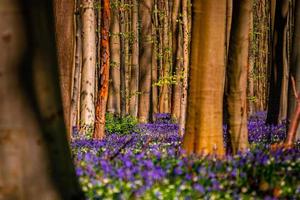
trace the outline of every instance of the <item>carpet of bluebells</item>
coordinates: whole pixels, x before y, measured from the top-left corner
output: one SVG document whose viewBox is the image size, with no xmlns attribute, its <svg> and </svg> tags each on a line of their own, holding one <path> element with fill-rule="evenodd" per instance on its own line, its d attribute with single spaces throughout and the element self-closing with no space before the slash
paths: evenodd
<svg viewBox="0 0 300 200">
<path fill-rule="evenodd" d="M 138 125 L 130 134 L 109 133 L 103 141 L 97 141 L 76 137 L 71 144 L 73 157 L 76 167 L 76 172 L 79 177 L 80 184 L 88 199 L 164 199 L 168 200 L 177 199 L 300 199 L 300 147 L 299 142 L 294 149 L 270 151 L 268 147 L 271 143 L 282 141 L 285 137 L 285 124 L 271 127 L 265 125 L 265 113 L 261 112 L 251 117 L 248 125 L 251 148 L 248 152 L 234 156 L 228 156 L 221 160 L 212 156 L 208 157 L 184 156 L 180 147 L 182 138 L 178 134 L 178 126 L 171 121 L 169 115 L 163 114 L 157 115 L 155 123 Z M 226 132 L 224 126 L 224 133 L 225 147 L 228 143 Z"/>
</svg>

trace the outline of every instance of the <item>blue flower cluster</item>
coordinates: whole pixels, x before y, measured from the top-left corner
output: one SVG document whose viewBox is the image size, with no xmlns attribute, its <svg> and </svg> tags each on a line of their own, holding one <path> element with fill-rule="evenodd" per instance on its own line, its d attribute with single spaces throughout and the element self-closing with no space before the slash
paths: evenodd
<svg viewBox="0 0 300 200">
<path fill-rule="evenodd" d="M 285 124 L 272 127 L 266 126 L 264 122 L 266 113 L 259 113 L 249 119 L 249 141 L 252 145 L 250 150 L 244 154 L 229 156 L 221 160 L 213 156 L 208 157 L 184 156 L 180 147 L 182 138 L 178 134 L 178 125 L 171 122 L 169 115 L 161 114 L 155 116 L 156 123 L 139 125 L 140 133 L 134 133 L 126 135 L 110 134 L 102 141 L 79 139 L 74 140 L 71 144 L 72 151 L 77 173 L 81 185 L 88 199 L 208 199 L 300 199 L 300 147 L 299 143 L 294 149 L 286 150 L 281 149 L 271 152 L 268 148 L 269 143 L 283 140 L 285 136 Z M 227 136 L 224 130 L 225 144 Z"/>
</svg>

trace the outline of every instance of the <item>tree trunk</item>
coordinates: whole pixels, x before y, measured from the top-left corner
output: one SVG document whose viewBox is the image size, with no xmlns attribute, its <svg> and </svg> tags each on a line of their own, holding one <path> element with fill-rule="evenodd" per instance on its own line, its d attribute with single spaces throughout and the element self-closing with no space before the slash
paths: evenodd
<svg viewBox="0 0 300 200">
<path fill-rule="evenodd" d="M 300 42 L 300 2 L 296 0 L 295 5 L 295 12 L 294 10 L 295 16 L 294 15 L 295 22 L 294 27 L 292 51 L 290 66 L 290 77 L 294 77 L 296 85 L 296 87 L 299 91 L 300 87 L 300 50 L 299 46 Z M 293 116 L 296 108 L 297 103 L 292 89 L 291 84 L 289 84 L 288 108 L 288 121 L 291 122 Z M 300 138 L 300 128 L 298 128 L 297 131 L 296 140 Z"/>
<path fill-rule="evenodd" d="M 147 122 L 149 119 L 150 102 L 151 82 L 151 71 L 152 49 L 152 28 L 151 19 L 152 9 L 153 5 L 152 0 L 141 0 L 139 3 L 139 16 L 141 21 L 140 48 L 139 56 L 140 76 L 140 91 L 141 93 L 139 97 L 139 112 L 138 117 L 140 122 Z"/>
<path fill-rule="evenodd" d="M 169 18 L 169 12 L 168 1 L 162 0 L 161 4 L 163 9 L 162 11 L 163 31 L 163 36 L 162 40 L 163 46 L 163 63 L 162 76 L 160 80 L 162 81 L 161 88 L 161 90 L 159 100 L 159 109 L 160 113 L 170 113 L 170 107 L 169 96 L 170 96 L 169 92 L 170 82 L 169 84 L 170 72 L 171 69 L 170 64 L 170 56 L 171 56 L 169 40 L 169 21 L 168 16 Z"/>
<path fill-rule="evenodd" d="M 110 75 L 111 79 L 109 87 L 109 89 L 108 106 L 107 111 L 111 113 L 119 115 L 120 113 L 121 98 L 120 95 L 120 64 L 121 60 L 120 49 L 120 30 L 119 11 L 118 2 L 119 1 L 115 0 L 111 2 L 112 16 L 111 29 L 110 44 L 111 64 Z"/>
<path fill-rule="evenodd" d="M 51 199 L 84 199 L 76 178 L 68 146 L 62 108 L 58 76 L 58 66 L 56 58 L 53 13 L 51 1 L 28 1 L 22 2 L 13 0 L 1 0 L 0 5 L 0 15 L 2 19 L 0 23 L 0 93 L 2 98 L 0 105 L 0 199 L 11 200 L 19 199 L 28 200 Z M 28 11 L 24 16 L 24 10 Z"/>
<path fill-rule="evenodd" d="M 133 0 L 132 21 L 133 42 L 132 47 L 132 66 L 131 70 L 130 89 L 130 115 L 137 117 L 138 111 L 138 95 L 139 75 L 139 48 L 138 19 L 138 4 L 137 0 Z"/>
<path fill-rule="evenodd" d="M 94 4 L 94 0 L 82 0 L 82 29 L 83 61 L 82 73 L 81 82 L 81 103 L 80 107 L 81 115 L 81 127 L 91 127 L 94 125 L 95 113 L 94 92 L 95 94 L 95 81 L 96 59 L 96 30 L 95 25 L 96 25 L 95 21 Z"/>
<path fill-rule="evenodd" d="M 231 141 L 233 153 L 235 154 L 239 151 L 244 151 L 249 147 L 248 140 L 247 117 L 247 108 L 246 103 L 247 99 L 247 70 L 248 62 L 249 40 L 249 35 L 250 17 L 252 5 L 252 0 L 245 0 L 241 1 L 237 0 L 233 0 L 233 16 L 229 47 L 228 58 L 228 63 L 226 72 L 228 82 L 226 94 L 227 101 L 228 119 L 228 131 L 231 137 Z"/>
<path fill-rule="evenodd" d="M 176 120 L 179 123 L 181 115 L 181 104 L 182 86 L 182 82 L 183 76 L 182 78 L 183 66 L 183 27 L 181 22 L 179 25 L 177 37 L 177 43 L 178 41 L 177 48 L 177 53 L 175 57 L 176 57 L 174 64 L 175 66 L 174 73 L 176 78 L 176 82 L 173 86 L 172 99 L 172 111 L 171 109 L 172 114 L 172 118 Z"/>
<path fill-rule="evenodd" d="M 226 0 L 203 0 L 193 2 L 193 16 L 192 31 L 191 54 L 191 59 L 189 93 L 187 113 L 186 128 L 183 143 L 183 148 L 188 154 L 192 153 L 201 154 L 216 154 L 220 156 L 224 155 L 222 123 L 222 110 L 224 86 L 225 66 L 225 48 L 226 12 Z"/>
<path fill-rule="evenodd" d="M 74 31 L 74 9 L 75 5 L 73 0 L 55 0 L 54 2 L 55 30 L 56 36 L 57 54 L 59 66 L 59 73 L 61 90 L 62 94 L 62 98 L 64 113 L 64 118 L 67 128 L 69 135 L 70 135 L 72 128 L 70 124 L 70 118 L 71 96 L 72 72 L 74 61 L 74 40 L 75 36 Z"/>
<path fill-rule="evenodd" d="M 188 25 L 188 0 L 183 0 L 182 2 L 182 6 L 183 26 L 183 62 L 182 77 L 183 75 L 182 82 L 182 88 L 180 102 L 181 102 L 180 111 L 179 135 L 184 135 L 185 130 L 187 106 L 188 97 L 187 99 L 188 85 L 188 79 L 189 59 L 189 52 L 190 54 L 189 47 L 189 38 L 190 32 Z"/>
<path fill-rule="evenodd" d="M 82 46 L 81 33 L 82 27 L 80 17 L 79 7 L 81 2 L 79 1 L 81 0 L 76 0 L 75 15 L 76 26 L 75 27 L 76 34 L 75 37 L 75 63 L 74 68 L 72 89 L 71 104 L 70 113 L 71 111 L 71 120 L 70 118 L 71 127 L 78 126 L 79 119 L 78 112 L 78 107 L 80 100 L 80 82 L 81 78 L 80 77 L 82 65 Z"/>
<path fill-rule="evenodd" d="M 279 119 L 279 114 L 280 106 L 283 74 L 284 56 L 283 50 L 285 30 L 287 18 L 288 10 L 288 0 L 283 0 L 276 3 L 276 9 L 274 26 L 274 30 L 272 46 L 272 63 L 269 93 L 268 106 L 268 110 L 266 122 L 268 124 L 277 124 Z"/>
<path fill-rule="evenodd" d="M 100 70 L 98 78 L 99 82 L 98 87 L 99 87 L 98 96 L 96 107 L 95 125 L 95 129 L 94 133 L 93 138 L 98 139 L 103 139 L 105 135 L 105 117 L 108 95 L 109 78 L 110 58 L 109 40 L 110 18 L 110 0 L 102 0 L 102 9 L 101 16 L 102 14 L 101 20 L 102 18 L 101 25 L 101 57 Z"/>
</svg>

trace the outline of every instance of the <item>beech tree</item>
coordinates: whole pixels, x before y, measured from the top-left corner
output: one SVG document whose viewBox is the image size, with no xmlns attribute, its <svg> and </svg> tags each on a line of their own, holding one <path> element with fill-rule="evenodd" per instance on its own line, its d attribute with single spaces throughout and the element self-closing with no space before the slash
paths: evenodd
<svg viewBox="0 0 300 200">
<path fill-rule="evenodd" d="M 0 110 L 1 114 L 0 123 L 0 199 L 11 200 L 21 199 L 30 200 L 49 199 L 53 200 L 64 199 L 84 199 L 76 178 L 68 146 L 62 108 L 58 77 L 58 65 L 56 60 L 53 10 L 51 1 L 26 0 L 25 2 L 5 0 L 0 2 L 0 15 L 2 19 L 0 23 L 0 72 L 0 91 L 1 95 Z"/>
<path fill-rule="evenodd" d="M 191 46 L 191 57 L 189 89 L 186 126 L 183 142 L 183 148 L 188 154 L 192 153 L 201 154 L 216 154 L 220 156 L 224 155 L 222 123 L 222 111 L 225 70 L 225 48 L 219 48 L 225 45 L 226 15 L 226 0 L 204 0 L 193 2 L 193 14 Z"/>
<path fill-rule="evenodd" d="M 233 0 L 233 7 L 232 24 L 230 38 L 227 66 L 227 86 L 226 90 L 228 122 L 228 131 L 231 137 L 232 150 L 234 154 L 240 151 L 245 151 L 248 147 L 247 111 L 246 101 L 247 95 L 247 71 L 248 61 L 249 39 L 249 35 L 250 17 L 252 5 L 252 0 Z"/>
<path fill-rule="evenodd" d="M 101 25 L 101 60 L 98 80 L 99 80 L 98 88 L 98 92 L 96 108 L 95 125 L 94 138 L 99 139 L 103 139 L 105 135 L 105 117 L 108 95 L 109 80 L 110 58 L 109 40 L 110 18 L 110 0 L 102 0 L 102 10 L 101 14 L 102 14 L 101 20 L 102 18 Z"/>
<path fill-rule="evenodd" d="M 120 96 L 120 64 L 121 60 L 120 49 L 120 32 L 119 11 L 119 4 L 118 0 L 115 0 L 111 2 L 111 9 L 112 13 L 111 26 L 110 46 L 111 62 L 110 74 L 111 80 L 109 86 L 109 91 L 108 104 L 107 111 L 116 114 L 120 114 L 121 97 Z"/>
<path fill-rule="evenodd" d="M 300 51 L 299 47 L 300 41 L 300 2 L 296 0 L 295 4 L 294 19 L 295 19 L 293 36 L 291 60 L 290 65 L 290 77 L 293 77 L 295 80 L 295 86 L 298 91 L 300 88 L 300 59 L 299 61 L 300 55 Z M 296 105 L 298 104 L 292 86 L 292 84 L 289 85 L 288 107 L 288 122 L 291 122 L 293 117 L 295 114 Z M 300 130 L 298 127 L 297 132 L 295 139 L 297 139 L 296 140 L 300 138 Z M 289 127 L 291 126 L 290 124 Z"/>
<path fill-rule="evenodd" d="M 282 83 L 283 79 L 284 65 L 284 58 L 285 60 L 284 54 L 285 34 L 287 22 L 287 18 L 289 5 L 289 0 L 281 0 L 276 2 L 276 6 L 274 24 L 274 31 L 272 39 L 272 52 L 271 69 L 271 73 L 269 89 L 268 109 L 266 123 L 271 124 L 277 124 L 279 120 L 280 105 L 281 99 Z"/>
<path fill-rule="evenodd" d="M 152 0 L 141 0 L 139 3 L 139 8 L 140 28 L 141 26 L 140 33 L 139 59 L 140 73 L 139 77 L 140 81 L 139 90 L 141 94 L 139 95 L 138 110 L 138 118 L 140 122 L 146 122 L 149 120 L 150 108 L 150 103 L 151 81 L 152 47 L 152 31 L 151 16 L 153 4 Z"/>
<path fill-rule="evenodd" d="M 64 111 L 64 116 L 65 122 L 69 132 L 71 132 L 70 116 L 71 100 L 72 71 L 73 70 L 74 58 L 74 6 L 75 8 L 74 0 L 53 0 L 54 5 L 55 19 L 55 25 L 56 29 L 55 30 L 56 36 L 57 52 L 59 67 L 60 84 L 62 93 L 62 99 Z"/>
<path fill-rule="evenodd" d="M 95 81 L 96 59 L 96 28 L 94 6 L 94 0 L 82 0 L 81 11 L 82 9 L 82 36 L 83 60 L 81 82 L 81 90 L 80 97 L 81 95 L 80 110 L 80 120 L 83 127 L 88 126 L 86 127 L 91 127 L 94 125 L 95 113 Z"/>
</svg>

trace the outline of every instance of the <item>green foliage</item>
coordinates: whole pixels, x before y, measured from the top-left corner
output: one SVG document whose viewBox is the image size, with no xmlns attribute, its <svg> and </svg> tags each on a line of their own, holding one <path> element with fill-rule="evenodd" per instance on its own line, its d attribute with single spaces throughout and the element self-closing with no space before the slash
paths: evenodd
<svg viewBox="0 0 300 200">
<path fill-rule="evenodd" d="M 138 122 L 137 119 L 129 115 L 124 117 L 117 116 L 110 113 L 106 114 L 106 129 L 107 133 L 114 133 L 118 134 L 123 135 L 129 134 L 133 132 L 138 132 L 138 130 L 137 126 Z"/>
</svg>

